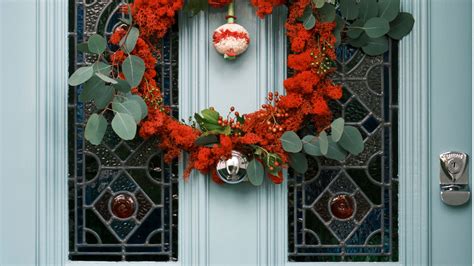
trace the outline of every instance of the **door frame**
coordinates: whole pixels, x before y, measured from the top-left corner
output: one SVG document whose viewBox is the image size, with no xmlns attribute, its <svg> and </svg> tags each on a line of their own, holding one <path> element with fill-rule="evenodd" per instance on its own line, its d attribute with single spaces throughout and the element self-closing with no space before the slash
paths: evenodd
<svg viewBox="0 0 474 266">
<path fill-rule="evenodd" d="M 68 129 L 67 117 L 68 13 L 68 0 L 56 1 L 36 1 L 36 65 L 39 66 L 36 75 L 36 86 L 37 120 L 36 129 L 38 146 L 36 150 L 36 249 L 35 260 L 38 265 L 77 265 L 85 263 L 67 261 L 68 247 L 67 133 Z M 412 13 L 416 20 L 413 32 L 400 43 L 399 83 L 400 95 L 399 154 L 400 180 L 400 213 L 399 217 L 400 229 L 400 262 L 390 264 L 425 265 L 429 264 L 431 246 L 429 237 L 431 229 L 429 217 L 429 199 L 431 176 L 429 152 L 429 113 L 430 109 L 429 76 L 430 71 L 429 22 L 430 7 L 429 0 L 402 0 L 403 10 Z M 151 263 L 155 265 L 197 265 L 201 262 L 206 262 L 210 252 L 207 233 L 208 194 L 209 180 L 200 178 L 198 182 L 180 183 L 179 220 L 179 262 L 161 263 Z M 299 265 L 300 263 L 287 263 L 287 223 L 286 184 L 279 186 L 268 186 L 260 196 L 275 200 L 275 204 L 265 214 L 274 217 L 284 217 L 281 221 L 269 219 L 272 223 L 262 229 L 259 247 L 262 257 L 259 261 L 259 265 L 264 265 L 268 258 L 272 258 L 274 265 Z M 193 26 L 180 30 L 181 41 L 206 31 L 205 14 L 199 14 L 193 21 Z M 183 70 L 183 56 L 180 56 L 180 84 L 190 84 L 183 81 L 195 80 L 205 83 L 205 73 Z M 180 53 L 193 53 L 205 48 L 201 41 L 196 46 L 180 43 Z M 192 94 L 185 92 L 179 103 L 190 103 L 191 98 L 183 98 Z M 118 265 L 121 263 L 100 263 L 100 265 Z M 279 83 L 283 77 L 275 77 Z M 267 245 L 270 240 L 277 244 Z M 144 266 L 150 263 L 139 263 Z"/>
</svg>

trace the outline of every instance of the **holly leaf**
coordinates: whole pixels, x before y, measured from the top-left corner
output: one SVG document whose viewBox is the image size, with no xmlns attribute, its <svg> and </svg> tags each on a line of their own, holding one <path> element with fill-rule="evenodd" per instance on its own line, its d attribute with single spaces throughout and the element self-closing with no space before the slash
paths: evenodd
<svg viewBox="0 0 474 266">
<path fill-rule="evenodd" d="M 301 151 L 303 147 L 302 141 L 301 140 L 295 132 L 291 131 L 287 131 L 281 136 L 280 140 L 282 144 L 283 149 L 288 152 L 295 153 L 297 153 Z"/>
<path fill-rule="evenodd" d="M 249 162 L 247 169 L 247 173 L 250 183 L 254 185 L 254 186 L 258 186 L 262 185 L 264 176 L 264 168 L 262 164 L 262 163 L 255 159 L 254 159 Z"/>
<path fill-rule="evenodd" d="M 206 136 L 201 136 L 195 140 L 195 145 L 202 146 L 206 146 L 215 144 L 219 143 L 219 140 L 217 136 L 215 135 L 204 135 Z"/>
</svg>

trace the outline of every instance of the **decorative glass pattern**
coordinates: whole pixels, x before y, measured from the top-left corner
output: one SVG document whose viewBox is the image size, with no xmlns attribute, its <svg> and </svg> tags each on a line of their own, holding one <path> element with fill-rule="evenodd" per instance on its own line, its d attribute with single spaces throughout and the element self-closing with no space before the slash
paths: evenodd
<svg viewBox="0 0 474 266">
<path fill-rule="evenodd" d="M 288 182 L 289 261 L 398 261 L 398 138 L 398 104 L 397 73 L 398 48 L 396 43 L 392 43 L 390 51 L 382 56 L 373 57 L 367 56 L 360 51 L 349 46 L 341 46 L 337 51 L 338 56 L 337 71 L 334 75 L 335 80 L 344 86 L 342 99 L 330 105 L 336 117 L 341 116 L 350 124 L 359 128 L 364 136 L 366 148 L 363 153 L 357 156 L 348 156 L 345 161 L 341 162 L 319 158 L 311 159 L 310 169 L 303 177 L 290 172 Z M 310 125 L 301 133 L 315 133 Z"/>
<path fill-rule="evenodd" d="M 178 162 L 168 165 L 163 162 L 162 153 L 157 149 L 158 139 L 124 141 L 120 140 L 109 127 L 102 145 L 94 146 L 84 140 L 84 131 L 85 121 L 95 107 L 77 100 L 82 87 L 69 87 L 69 173 L 68 177 L 69 187 L 69 259 L 74 260 L 115 261 L 177 261 L 178 187 Z M 89 36 L 97 32 L 109 36 L 120 23 L 119 19 L 124 15 L 119 11 L 119 7 L 123 2 L 115 0 L 69 0 L 69 50 L 70 74 L 79 66 L 90 64 L 93 60 L 91 55 L 83 55 L 76 50 L 77 44 L 84 42 Z M 178 110 L 178 27 L 176 26 L 162 41 L 158 48 L 161 56 L 157 65 L 158 81 L 163 91 L 166 104 L 173 106 L 175 115 Z"/>
</svg>

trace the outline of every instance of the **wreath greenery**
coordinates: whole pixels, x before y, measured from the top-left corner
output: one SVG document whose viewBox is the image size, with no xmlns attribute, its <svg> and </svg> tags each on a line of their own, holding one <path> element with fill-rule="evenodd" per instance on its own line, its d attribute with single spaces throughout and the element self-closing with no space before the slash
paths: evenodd
<svg viewBox="0 0 474 266">
<path fill-rule="evenodd" d="M 289 10 L 286 27 L 291 53 L 288 57 L 288 66 L 294 74 L 283 82 L 287 94 L 270 93 L 259 110 L 249 114 L 241 114 L 232 107 L 226 115 L 221 115 L 212 107 L 201 111 L 188 121 L 180 121 L 170 116 L 171 108 L 165 105 L 159 88 L 155 80 L 156 76 L 155 67 L 159 54 L 154 48 L 158 40 L 163 37 L 175 22 L 175 14 L 183 8 L 183 0 L 136 0 L 120 9 L 128 16 L 108 40 L 97 34 L 90 36 L 87 42 L 79 45 L 78 49 L 83 52 L 96 55 L 97 60 L 92 65 L 79 68 L 69 77 L 69 85 L 74 86 L 82 85 L 81 101 L 94 103 L 96 110 L 88 119 L 85 129 L 85 138 L 95 146 L 101 143 L 109 123 L 116 134 L 124 140 L 131 140 L 138 134 L 145 139 L 154 136 L 160 137 L 160 148 L 165 151 L 165 161 L 170 162 L 184 152 L 189 153 L 185 177 L 194 169 L 206 174 L 210 173 L 213 180 L 222 183 L 216 172 L 216 166 L 219 161 L 230 156 L 234 149 L 249 157 L 248 176 L 253 185 L 261 185 L 265 174 L 276 184 L 283 182 L 282 169 L 289 166 L 299 173 L 305 173 L 308 167 L 306 156 L 323 156 L 336 160 L 344 160 L 348 154 L 356 155 L 364 150 L 364 142 L 357 128 L 346 125 L 342 117 L 334 120 L 327 101 L 338 100 L 342 95 L 341 86 L 333 83 L 329 75 L 335 71 L 336 48 L 342 41 L 363 50 L 367 55 L 380 55 L 388 50 L 388 38 L 399 40 L 411 31 L 415 20 L 410 14 L 400 12 L 400 0 L 249 0 L 256 7 L 258 16 L 262 18 L 271 13 L 275 6 L 286 4 Z M 192 15 L 210 6 L 216 8 L 231 4 L 233 0 L 192 0 L 186 8 Z M 309 120 L 320 134 L 301 137 L 296 133 Z M 108 112 L 114 117 L 109 122 L 104 114 Z"/>
</svg>

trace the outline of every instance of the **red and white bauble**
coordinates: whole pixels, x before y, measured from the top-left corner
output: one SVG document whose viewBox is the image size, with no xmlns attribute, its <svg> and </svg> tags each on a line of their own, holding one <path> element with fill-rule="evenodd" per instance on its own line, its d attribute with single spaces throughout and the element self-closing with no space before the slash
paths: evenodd
<svg viewBox="0 0 474 266">
<path fill-rule="evenodd" d="M 214 31 L 213 38 L 213 43 L 215 48 L 219 53 L 224 55 L 224 58 L 229 59 L 235 59 L 235 57 L 245 52 L 249 45 L 250 41 L 250 37 L 248 31 L 242 26 L 233 22 L 222 25 Z"/>
</svg>

